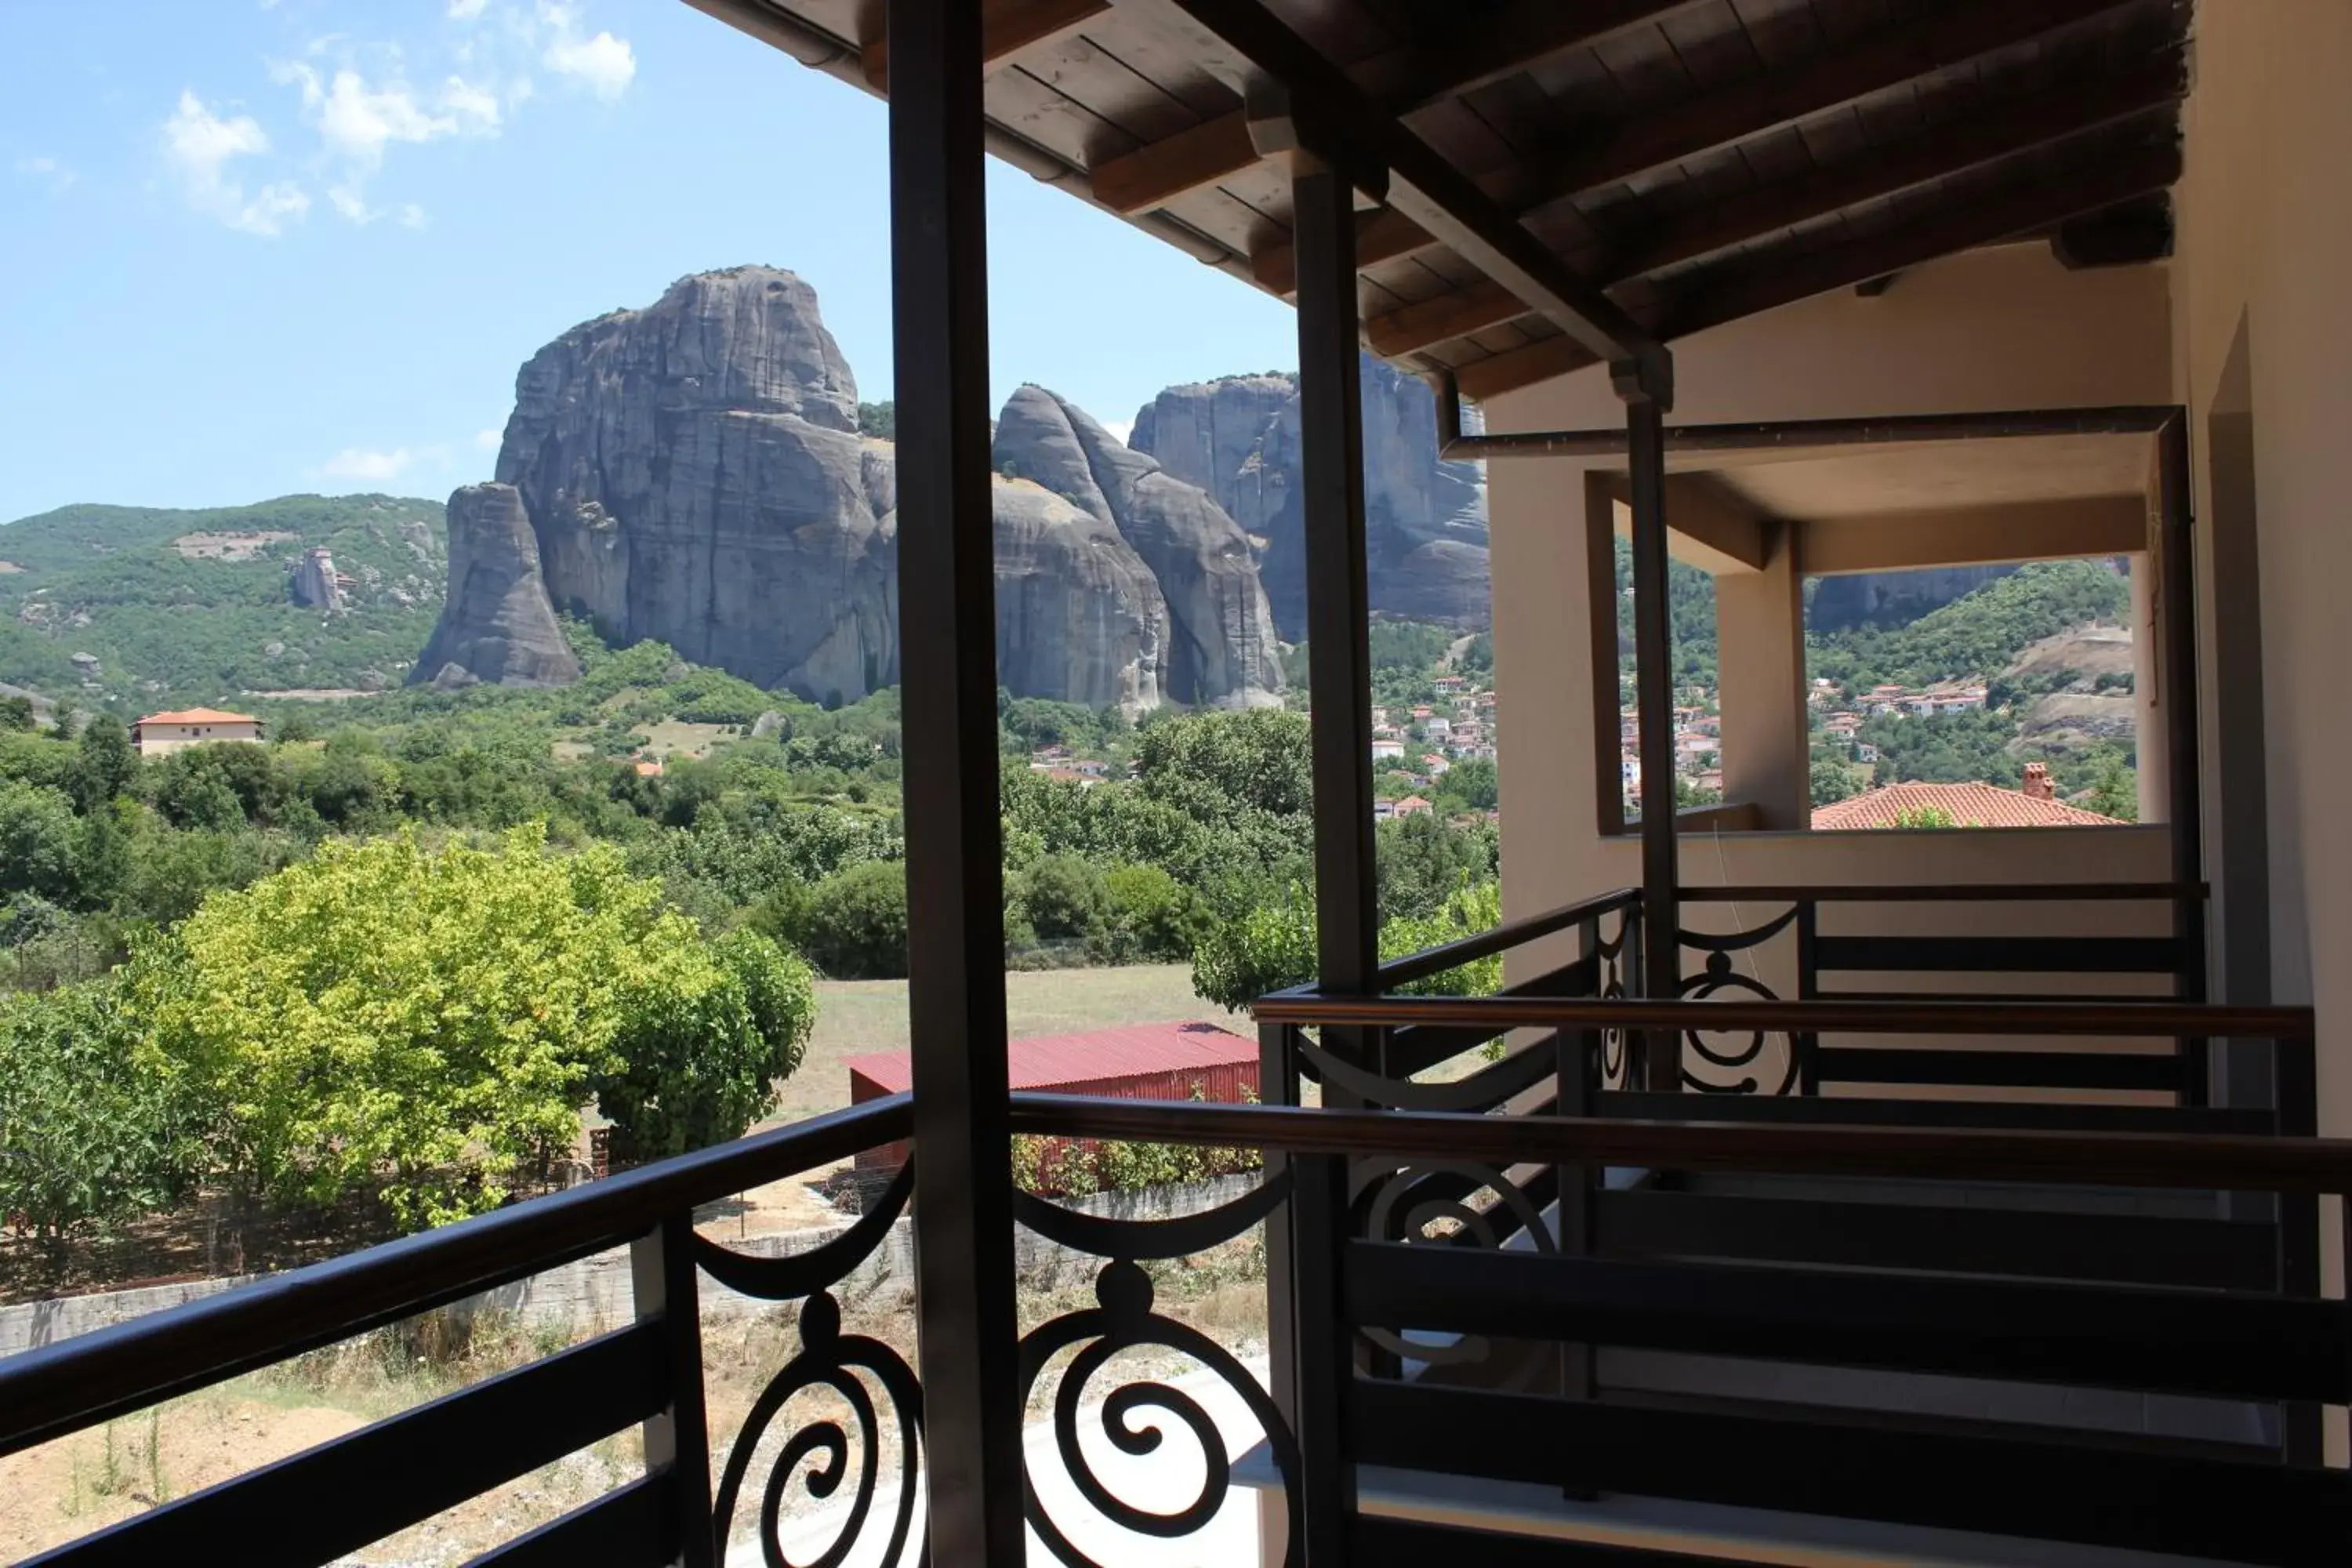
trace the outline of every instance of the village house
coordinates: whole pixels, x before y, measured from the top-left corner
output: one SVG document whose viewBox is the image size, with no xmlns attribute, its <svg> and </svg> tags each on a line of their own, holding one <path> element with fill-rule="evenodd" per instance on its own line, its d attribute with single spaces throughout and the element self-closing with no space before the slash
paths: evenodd
<svg viewBox="0 0 2352 1568">
<path fill-rule="evenodd" d="M 1398 801 L 1395 805 L 1395 815 L 1399 817 L 1428 814 L 1433 810 L 1432 803 L 1419 795 L 1413 795 Z"/>
<path fill-rule="evenodd" d="M 1402 742 L 1391 739 L 1375 739 L 1370 745 L 1370 752 L 1374 762 L 1391 761 L 1401 761 L 1404 753 Z"/>
<path fill-rule="evenodd" d="M 264 739 L 262 721 L 254 716 L 205 708 L 154 713 L 142 718 L 131 726 L 132 736 L 141 757 L 163 756 L 195 745 L 221 742 L 259 742 Z"/>
</svg>

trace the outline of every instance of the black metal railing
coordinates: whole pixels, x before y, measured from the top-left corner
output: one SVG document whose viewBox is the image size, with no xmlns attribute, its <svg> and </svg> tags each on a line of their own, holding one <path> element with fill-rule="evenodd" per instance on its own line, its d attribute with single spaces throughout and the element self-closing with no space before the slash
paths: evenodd
<svg viewBox="0 0 2352 1568">
<path fill-rule="evenodd" d="M 645 1476 L 477 1560 L 499 1565 L 716 1563 L 762 1430 L 793 1391 L 821 1383 L 837 1390 L 865 1423 L 865 1460 L 845 1534 L 859 1532 L 878 1490 L 873 1465 L 879 1413 L 855 1371 L 866 1371 L 892 1406 L 903 1466 L 884 1562 L 911 1562 L 921 1405 L 912 1373 L 890 1347 L 840 1333 L 832 1288 L 874 1252 L 908 1201 L 907 1173 L 844 1235 L 807 1254 L 768 1258 L 729 1251 L 693 1231 L 695 1207 L 905 1138 L 911 1120 L 902 1094 L 248 1284 L 223 1294 L 0 1361 L 0 1457 L 617 1247 L 630 1248 L 635 1321 L 39 1555 L 35 1563 L 86 1565 L 235 1561 L 240 1564 L 328 1563 L 617 1432 L 643 1428 Z M 697 1271 L 753 1297 L 801 1303 L 802 1352 L 770 1382 L 736 1439 L 715 1500 L 709 1474 Z M 758 1488 L 772 1531 L 774 1498 L 811 1454 L 839 1470 L 846 1439 L 836 1426 L 796 1432 Z"/>
</svg>

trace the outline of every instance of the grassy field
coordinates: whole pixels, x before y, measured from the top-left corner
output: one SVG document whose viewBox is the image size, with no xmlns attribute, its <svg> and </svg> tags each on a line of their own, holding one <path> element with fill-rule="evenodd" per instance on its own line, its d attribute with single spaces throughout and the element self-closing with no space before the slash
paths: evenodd
<svg viewBox="0 0 2352 1568">
<path fill-rule="evenodd" d="M 1075 1032 L 1104 1026 L 1204 1018 L 1247 1034 L 1251 1027 L 1244 1016 L 1227 1013 L 1192 994 L 1189 966 L 1172 964 L 1012 973 L 1006 976 L 1009 1032 L 1013 1037 Z M 847 1104 L 849 1089 L 844 1058 L 867 1053 L 908 1048 L 907 985 L 905 981 L 825 982 L 818 983 L 819 1015 L 803 1066 L 784 1085 L 775 1121 L 795 1121 Z"/>
</svg>

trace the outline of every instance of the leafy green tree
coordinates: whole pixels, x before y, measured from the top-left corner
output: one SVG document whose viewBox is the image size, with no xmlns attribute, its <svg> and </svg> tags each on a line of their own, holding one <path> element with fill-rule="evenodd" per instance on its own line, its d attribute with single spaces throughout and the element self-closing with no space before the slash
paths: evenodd
<svg viewBox="0 0 2352 1568">
<path fill-rule="evenodd" d="M 1865 786 L 1864 776 L 1856 766 L 1837 758 L 1814 755 L 1810 763 L 1811 804 L 1816 808 L 1860 795 Z"/>
<path fill-rule="evenodd" d="M 1204 925 L 1205 912 L 1198 897 L 1162 868 L 1150 865 L 1129 865 L 1111 868 L 1102 878 L 1108 917 L 1095 940 L 1096 956 L 1108 963 L 1188 960 Z"/>
<path fill-rule="evenodd" d="M 1167 720 L 1144 729 L 1137 757 L 1145 795 L 1176 805 L 1202 821 L 1224 820 L 1243 811 L 1256 810 L 1277 816 L 1297 816 L 1312 810 L 1308 723 L 1305 716 L 1274 709 L 1242 712 L 1204 713 Z"/>
<path fill-rule="evenodd" d="M 102 711 L 93 715 L 77 740 L 77 755 L 66 784 L 78 808 L 88 815 L 125 792 L 139 771 L 139 759 L 126 729 L 116 717 Z"/>
<path fill-rule="evenodd" d="M 0 731 L 31 732 L 36 727 L 36 710 L 30 698 L 24 696 L 0 697 Z"/>
<path fill-rule="evenodd" d="M 824 879 L 814 891 L 803 926 L 800 950 L 823 973 L 836 978 L 896 978 L 907 974 L 907 895 L 905 868 L 902 862 L 868 861 L 851 866 Z"/>
<path fill-rule="evenodd" d="M 2138 790 L 2136 772 L 2119 752 L 2110 750 L 2102 752 L 2095 762 L 2093 784 L 2080 803 L 2085 809 L 2126 822 L 2138 821 Z"/>
<path fill-rule="evenodd" d="M 737 1138 L 775 1104 L 775 1084 L 797 1068 L 816 1011 L 813 976 L 806 963 L 759 933 L 745 929 L 723 937 L 710 951 L 718 963 L 667 972 L 628 1003 L 626 1022 L 614 1043 L 614 1066 L 593 1080 L 598 1110 L 613 1122 L 615 1147 L 634 1159 L 661 1158 Z"/>
<path fill-rule="evenodd" d="M 1195 944 L 1192 979 L 1196 994 L 1232 1010 L 1244 1008 L 1266 993 L 1307 983 L 1316 976 L 1318 963 L 1315 900 L 1309 889 L 1295 884 L 1285 897 L 1210 928 Z M 1497 883 L 1465 884 L 1430 913 L 1383 921 L 1378 947 L 1383 961 L 1404 957 L 1491 928 L 1500 921 Z M 1406 987 L 1409 992 L 1434 994 L 1487 994 L 1501 984 L 1500 955 L 1456 967 Z"/>
<path fill-rule="evenodd" d="M 1036 937 L 1044 942 L 1093 938 L 1108 919 L 1108 899 L 1102 874 L 1092 862 L 1075 854 L 1048 855 L 1033 863 L 1021 877 L 1019 890 L 1022 910 Z"/>
<path fill-rule="evenodd" d="M 1440 782 L 1439 787 L 1445 793 L 1458 797 L 1467 808 L 1481 810 L 1494 809 L 1498 805 L 1498 775 L 1496 763 L 1485 758 L 1469 758 L 1455 762 Z"/>
<path fill-rule="evenodd" d="M 131 997 L 160 1051 L 217 1120 L 219 1160 L 231 1172 L 278 1203 L 327 1203 L 362 1186 L 377 1189 L 403 1225 L 437 1224 L 497 1205 L 521 1174 L 572 1143 L 594 1078 L 620 1070 L 625 1041 L 665 1038 L 661 1011 L 688 997 L 712 1028 L 743 1028 L 750 1000 L 688 919 L 661 909 L 658 885 L 627 874 L 619 851 L 604 845 L 558 855 L 529 826 L 486 848 L 456 843 L 429 849 L 412 833 L 360 843 L 338 842 L 242 891 L 215 891 L 172 936 L 147 942 L 131 963 Z"/>
<path fill-rule="evenodd" d="M 201 1165 L 200 1129 L 165 1066 L 143 1047 L 121 1005 L 118 982 L 105 980 L 42 993 L 0 992 L 0 1217 L 54 1244 L 89 1226 L 126 1219 L 179 1195 L 191 1186 Z"/>
<path fill-rule="evenodd" d="M 0 893 L 26 891 L 57 902 L 71 898 L 76 887 L 75 864 L 76 823 L 71 802 L 59 791 L 8 781 L 0 781 Z"/>
</svg>

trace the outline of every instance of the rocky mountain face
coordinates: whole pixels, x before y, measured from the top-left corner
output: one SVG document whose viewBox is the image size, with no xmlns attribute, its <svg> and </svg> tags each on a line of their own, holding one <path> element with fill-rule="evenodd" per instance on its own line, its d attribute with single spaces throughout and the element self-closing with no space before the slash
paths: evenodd
<svg viewBox="0 0 2352 1568">
<path fill-rule="evenodd" d="M 467 545 L 433 642 L 412 679 L 567 679 L 552 612 L 580 614 L 616 644 L 659 638 L 690 659 L 816 699 L 854 700 L 898 679 L 895 467 L 892 445 L 857 435 L 856 383 L 804 281 L 773 268 L 741 268 L 683 279 L 648 310 L 618 311 L 567 331 L 524 365 L 492 485 L 458 491 Z M 1001 423 L 994 506 L 1001 681 L 1016 694 L 1143 709 L 1163 701 L 1243 706 L 1275 700 L 1282 683 L 1267 605 L 1241 530 L 1215 503 L 1048 393 L 1024 388 Z"/>
<path fill-rule="evenodd" d="M 1829 631 L 1870 625 L 1900 626 L 1962 597 L 1988 583 L 2015 572 L 2014 564 L 1976 564 L 1830 576 L 1822 578 L 1808 608 L 1809 624 L 1817 630 Z"/>
<path fill-rule="evenodd" d="M 1477 466 L 1437 458 L 1434 405 L 1426 386 L 1368 355 L 1361 363 L 1370 591 L 1373 611 L 1399 617 L 1483 627 L 1490 619 L 1485 489 Z M 1157 458 L 1167 474 L 1204 489 L 1251 537 L 1277 627 L 1286 639 L 1304 637 L 1306 611 L 1303 519 L 1299 510 L 1299 411 L 1297 376 L 1271 373 L 1168 388 L 1138 413 L 1129 441 L 1133 449 Z"/>
</svg>

